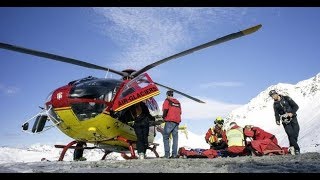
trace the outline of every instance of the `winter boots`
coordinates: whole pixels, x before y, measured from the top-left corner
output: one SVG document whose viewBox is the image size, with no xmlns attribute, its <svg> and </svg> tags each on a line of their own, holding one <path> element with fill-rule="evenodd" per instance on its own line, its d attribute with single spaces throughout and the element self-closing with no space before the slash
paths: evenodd
<svg viewBox="0 0 320 180">
<path fill-rule="evenodd" d="M 142 160 L 146 158 L 145 154 L 143 153 L 139 153 L 138 159 L 141 159 Z"/>
<path fill-rule="evenodd" d="M 292 146 L 291 145 L 288 149 L 288 150 L 291 155 L 295 155 L 296 153 L 295 152 L 295 148 Z"/>
<path fill-rule="evenodd" d="M 84 157 L 81 157 L 77 159 L 73 159 L 76 161 L 84 161 L 88 160 Z"/>
</svg>

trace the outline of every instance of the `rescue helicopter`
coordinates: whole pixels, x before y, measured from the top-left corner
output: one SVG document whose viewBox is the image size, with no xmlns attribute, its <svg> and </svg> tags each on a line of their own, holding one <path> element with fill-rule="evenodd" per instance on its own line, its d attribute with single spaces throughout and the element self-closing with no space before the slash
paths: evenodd
<svg viewBox="0 0 320 180">
<path fill-rule="evenodd" d="M 159 108 L 157 103 L 153 97 L 160 94 L 158 87 L 164 88 L 186 97 L 199 103 L 205 103 L 199 99 L 165 85 L 153 81 L 151 77 L 145 72 L 168 61 L 169 61 L 208 47 L 220 44 L 255 32 L 263 26 L 260 24 L 250 28 L 221 37 L 214 40 L 189 49 L 165 58 L 150 64 L 139 70 L 128 69 L 120 71 L 67 57 L 0 42 L 0 48 L 8 50 L 31 55 L 93 69 L 106 71 L 122 76 L 118 79 L 112 78 L 99 78 L 90 76 L 80 79 L 72 81 L 67 84 L 52 91 L 46 99 L 44 107 L 41 107 L 41 111 L 33 117 L 23 123 L 22 130 L 29 133 L 41 133 L 53 127 L 57 128 L 62 132 L 74 140 L 66 145 L 56 145 L 55 148 L 63 148 L 58 161 L 62 161 L 66 152 L 69 148 L 75 149 L 74 156 L 82 156 L 83 149 L 92 149 L 96 148 L 103 149 L 105 153 L 102 160 L 111 152 L 120 152 L 125 159 L 136 159 L 135 150 L 137 139 L 133 127 L 134 118 L 131 113 L 130 108 L 137 103 L 144 102 L 148 108 L 150 113 L 155 117 L 155 121 L 150 123 L 149 134 L 148 139 L 149 145 L 148 149 L 155 153 L 155 157 L 159 157 L 156 148 L 158 144 L 153 143 L 156 133 L 156 127 L 164 121 L 159 113 Z M 29 122 L 34 121 L 33 127 L 29 131 Z M 93 144 L 95 146 L 89 147 L 83 145 L 87 143 Z M 45 126 L 48 121 L 52 122 L 50 126 Z M 130 156 L 126 155 L 130 152 Z"/>
</svg>

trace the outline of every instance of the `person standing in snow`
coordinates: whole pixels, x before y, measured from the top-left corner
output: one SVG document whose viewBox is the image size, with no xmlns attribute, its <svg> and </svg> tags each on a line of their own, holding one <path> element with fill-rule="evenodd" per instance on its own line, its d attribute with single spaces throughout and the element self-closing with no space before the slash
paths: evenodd
<svg viewBox="0 0 320 180">
<path fill-rule="evenodd" d="M 162 110 L 163 112 L 163 118 L 165 122 L 164 130 L 163 131 L 163 135 L 164 149 L 165 153 L 164 158 L 174 158 L 178 158 L 177 154 L 178 146 L 178 128 L 181 121 L 181 116 L 182 112 L 181 109 L 181 105 L 179 101 L 173 97 L 173 92 L 174 91 L 170 90 L 166 92 L 167 96 L 163 104 Z M 169 138 L 171 133 L 172 135 L 172 156 L 170 157 L 170 153 Z"/>
<path fill-rule="evenodd" d="M 137 137 L 137 142 L 136 144 L 139 157 L 137 158 L 141 159 L 145 159 L 146 157 L 146 151 L 148 147 L 148 143 L 149 125 L 150 121 L 153 121 L 153 117 L 151 116 L 149 111 L 147 107 L 144 102 L 141 102 L 135 105 L 135 110 L 134 114 L 135 118 L 134 123 L 134 130 Z"/>
<path fill-rule="evenodd" d="M 275 115 L 276 123 L 278 125 L 280 125 L 280 121 L 282 121 L 283 126 L 288 137 L 290 146 L 292 147 L 293 145 L 295 152 L 294 150 L 295 154 L 300 154 L 300 148 L 297 142 L 298 141 L 299 131 L 300 129 L 298 121 L 296 112 L 298 111 L 299 107 L 291 97 L 278 94 L 274 89 L 269 92 L 269 96 L 273 97 L 274 102 L 273 106 Z"/>
<path fill-rule="evenodd" d="M 217 117 L 214 122 L 215 126 L 214 126 L 209 129 L 208 130 L 205 136 L 205 138 L 206 142 L 210 145 L 210 149 L 219 150 L 227 148 L 227 144 L 223 139 L 223 137 L 226 133 L 224 129 L 223 128 L 224 121 L 222 117 Z"/>
</svg>

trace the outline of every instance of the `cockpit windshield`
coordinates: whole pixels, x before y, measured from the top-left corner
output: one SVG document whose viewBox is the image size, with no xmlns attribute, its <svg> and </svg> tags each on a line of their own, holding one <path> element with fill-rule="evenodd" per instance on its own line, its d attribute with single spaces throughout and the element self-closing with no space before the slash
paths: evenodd
<svg viewBox="0 0 320 180">
<path fill-rule="evenodd" d="M 106 103 L 111 102 L 114 98 L 117 91 L 122 81 L 121 80 L 109 79 L 87 78 L 73 82 L 72 83 L 73 86 L 70 91 L 69 98 L 80 99 L 70 103 L 73 111 L 77 117 L 80 121 L 89 119 L 94 117 L 102 112 L 106 107 Z"/>
<path fill-rule="evenodd" d="M 73 84 L 73 88 L 71 89 L 69 97 L 72 98 L 90 98 L 103 99 L 107 101 L 108 102 L 112 101 L 113 98 L 116 92 L 117 87 L 119 87 L 122 81 L 121 80 L 109 79 L 100 79 L 97 78 L 93 79 L 89 79 L 86 81 L 80 81 L 78 84 L 77 82 Z"/>
</svg>

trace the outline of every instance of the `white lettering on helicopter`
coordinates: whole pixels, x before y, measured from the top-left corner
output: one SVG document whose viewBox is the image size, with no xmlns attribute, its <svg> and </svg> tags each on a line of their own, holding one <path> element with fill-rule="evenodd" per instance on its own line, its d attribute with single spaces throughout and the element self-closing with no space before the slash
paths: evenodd
<svg viewBox="0 0 320 180">
<path fill-rule="evenodd" d="M 119 106 L 121 106 L 130 102 L 136 99 L 140 98 L 149 94 L 158 90 L 156 89 L 158 88 L 152 87 L 150 88 L 149 88 L 145 90 L 135 94 L 133 94 L 128 97 L 123 99 L 118 102 Z"/>
<path fill-rule="evenodd" d="M 62 94 L 64 93 L 60 92 L 58 93 L 57 94 L 57 98 L 58 100 L 62 99 Z"/>
</svg>

